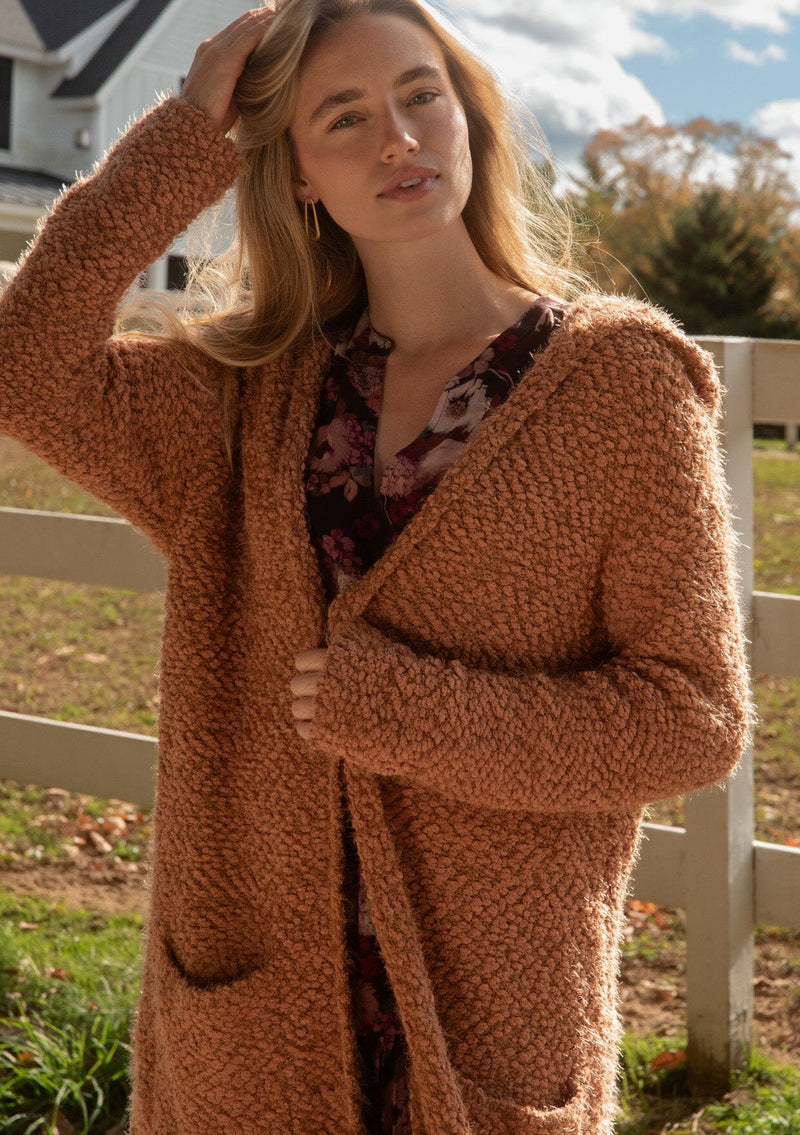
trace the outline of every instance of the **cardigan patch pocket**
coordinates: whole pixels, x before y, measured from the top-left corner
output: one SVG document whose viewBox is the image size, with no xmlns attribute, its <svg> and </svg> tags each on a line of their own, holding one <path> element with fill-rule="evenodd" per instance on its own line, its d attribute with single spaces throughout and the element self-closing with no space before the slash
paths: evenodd
<svg viewBox="0 0 800 1135">
<path fill-rule="evenodd" d="M 454 1068 L 456 1077 L 469 1118 L 472 1135 L 580 1135 L 585 1129 L 586 1111 L 583 1091 L 577 1091 L 561 1106 L 543 1108 L 523 1105 L 511 1099 L 493 1095 Z"/>
<path fill-rule="evenodd" d="M 180 1096 L 180 1122 L 174 1123 L 173 1135 L 210 1130 L 210 1117 L 224 1113 L 226 1121 L 234 1123 L 252 1118 L 252 1092 L 267 1092 L 251 1053 L 266 1044 L 280 1005 L 281 991 L 276 989 L 271 965 L 211 983 L 204 984 L 186 974 L 168 943 L 160 937 L 156 945 L 155 969 L 157 996 L 150 1010 L 160 1053 L 158 1076 L 168 1095 Z M 193 1085 L 192 1093 L 183 1092 L 182 1085 Z"/>
<path fill-rule="evenodd" d="M 233 986 L 239 982 L 260 971 L 252 969 L 217 978 L 203 978 L 187 971 L 180 961 L 169 941 L 165 940 L 163 944 L 167 960 L 170 966 L 187 986 L 193 989 L 207 992 L 211 992 Z"/>
</svg>

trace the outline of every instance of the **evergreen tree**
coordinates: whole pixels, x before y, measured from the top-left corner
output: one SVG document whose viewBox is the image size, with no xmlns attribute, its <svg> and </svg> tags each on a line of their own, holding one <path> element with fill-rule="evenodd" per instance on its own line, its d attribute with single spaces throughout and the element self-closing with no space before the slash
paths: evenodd
<svg viewBox="0 0 800 1135">
<path fill-rule="evenodd" d="M 774 141 L 733 122 L 716 123 L 701 117 L 679 126 L 655 124 L 643 118 L 625 127 L 598 132 L 586 147 L 582 157 L 584 172 L 570 195 L 578 214 L 594 227 L 592 240 L 586 242 L 586 256 L 601 288 L 655 299 L 694 326 L 761 336 L 800 338 L 800 195 L 790 176 L 789 155 Z M 706 262 L 712 261 L 714 240 L 722 245 L 717 258 L 734 257 L 729 280 L 722 267 L 699 287 L 709 295 L 696 297 L 697 278 L 705 273 L 702 263 L 691 261 L 676 278 L 674 269 L 675 245 L 683 237 L 689 246 L 701 246 Z M 697 214 L 700 198 L 713 188 L 719 191 L 718 204 L 729 217 L 713 219 L 713 207 L 707 201 L 706 233 Z M 758 280 L 771 276 L 773 284 L 767 301 L 753 307 L 763 289 Z M 743 292 L 745 315 L 738 303 Z"/>
<path fill-rule="evenodd" d="M 779 267 L 776 242 L 757 228 L 751 218 L 738 209 L 734 199 L 721 188 L 710 188 L 697 193 L 691 201 L 675 210 L 670 232 L 658 239 L 640 278 L 651 300 L 669 310 L 690 334 L 739 335 L 753 337 L 797 337 L 800 327 L 775 319 L 770 302 L 778 281 Z"/>
</svg>

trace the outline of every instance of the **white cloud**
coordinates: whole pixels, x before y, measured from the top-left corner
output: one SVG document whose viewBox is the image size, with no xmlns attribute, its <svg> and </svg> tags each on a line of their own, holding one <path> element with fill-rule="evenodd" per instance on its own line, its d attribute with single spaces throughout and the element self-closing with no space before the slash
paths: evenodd
<svg viewBox="0 0 800 1135">
<path fill-rule="evenodd" d="M 791 155 L 790 174 L 795 184 L 800 186 L 800 99 L 786 99 L 772 102 L 764 106 L 752 116 L 751 125 L 761 133 L 778 141 L 782 148 Z"/>
<path fill-rule="evenodd" d="M 637 52 L 670 57 L 670 45 L 644 28 L 647 16 L 674 16 L 688 20 L 699 15 L 711 16 L 733 29 L 759 28 L 780 35 L 788 30 L 788 18 L 800 15 L 800 0 L 656 0 L 611 0 L 602 4 L 600 19 L 597 0 L 512 0 L 432 0 L 448 10 L 459 27 L 509 87 L 518 93 L 538 118 L 557 156 L 572 170 L 585 143 L 598 129 L 612 129 L 646 116 L 659 125 L 665 118 L 662 106 L 642 82 L 626 70 L 625 61 Z M 751 65 L 783 60 L 787 53 L 777 42 L 756 53 L 734 38 L 728 44 L 729 57 Z"/>
<path fill-rule="evenodd" d="M 770 44 L 760 52 L 753 51 L 737 41 L 729 40 L 726 44 L 726 55 L 732 60 L 756 66 L 760 66 L 769 61 L 784 61 L 786 57 L 786 50 L 778 44 Z"/>
<path fill-rule="evenodd" d="M 787 133 L 800 134 L 800 99 L 788 99 L 771 102 L 757 111 L 752 120 L 754 126 L 764 133 L 774 137 L 779 137 Z"/>
<path fill-rule="evenodd" d="M 597 20 L 597 5 L 590 0 L 564 0 L 557 5 L 541 0 L 451 0 L 450 6 L 457 19 L 468 17 L 478 26 L 504 28 L 510 33 L 537 44 L 548 44 L 554 47 L 580 47 L 611 54 L 616 58 L 625 58 L 635 53 L 668 54 L 670 49 L 663 39 L 639 27 L 637 21 L 638 10 L 646 11 L 653 0 L 614 0 L 603 4 L 602 19 Z"/>
<path fill-rule="evenodd" d="M 558 8 L 538 0 L 455 0 L 449 5 L 455 21 L 508 88 L 516 94 L 535 115 L 561 164 L 575 172 L 583 145 L 598 129 L 612 129 L 645 116 L 658 123 L 665 121 L 662 107 L 640 80 L 626 71 L 620 60 L 636 51 L 667 53 L 668 47 L 657 37 L 644 34 L 627 15 L 625 2 L 613 3 L 604 8 L 602 22 L 588 16 L 589 6 L 584 0 L 569 0 Z"/>
<path fill-rule="evenodd" d="M 777 33 L 788 32 L 787 18 L 800 14 L 800 0 L 714 0 L 631 0 L 630 7 L 637 11 L 690 17 L 700 15 L 709 15 L 737 29 L 746 28 L 760 28 Z"/>
<path fill-rule="evenodd" d="M 524 25 L 529 36 L 545 42 L 572 41 L 576 36 L 583 42 L 609 49 L 618 58 L 624 58 L 636 51 L 662 53 L 667 49 L 663 40 L 638 26 L 643 16 L 663 15 L 687 19 L 703 15 L 710 16 L 735 29 L 757 28 L 781 34 L 789 30 L 788 19 L 800 15 L 800 0 L 660 0 L 610 0 L 600 6 L 597 0 L 562 0 L 554 5 L 548 0 L 436 0 L 451 11 L 457 21 L 465 13 L 480 19 L 502 23 L 516 21 L 519 30 Z"/>
</svg>

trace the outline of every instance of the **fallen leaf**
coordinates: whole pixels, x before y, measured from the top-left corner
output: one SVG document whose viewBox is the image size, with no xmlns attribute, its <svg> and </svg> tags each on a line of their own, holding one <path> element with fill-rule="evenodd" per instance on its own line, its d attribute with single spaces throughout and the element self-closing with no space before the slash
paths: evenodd
<svg viewBox="0 0 800 1135">
<path fill-rule="evenodd" d="M 18 922 L 18 929 L 28 931 L 38 930 L 40 925 L 37 921 L 36 923 L 30 922 Z"/>
<path fill-rule="evenodd" d="M 96 850 L 103 854 L 108 854 L 113 850 L 112 846 L 99 831 L 88 831 L 88 837 Z"/>
<path fill-rule="evenodd" d="M 69 1120 L 58 1110 L 54 1126 L 51 1129 L 52 1135 L 77 1135 L 76 1130 Z"/>
<path fill-rule="evenodd" d="M 678 995 L 676 989 L 669 987 L 663 987 L 656 989 L 656 996 L 660 1001 L 668 1003 L 676 1000 Z"/>
<path fill-rule="evenodd" d="M 667 1050 L 661 1053 L 650 1061 L 650 1068 L 654 1071 L 668 1070 L 680 1068 L 687 1063 L 687 1054 L 685 1049 Z"/>
</svg>

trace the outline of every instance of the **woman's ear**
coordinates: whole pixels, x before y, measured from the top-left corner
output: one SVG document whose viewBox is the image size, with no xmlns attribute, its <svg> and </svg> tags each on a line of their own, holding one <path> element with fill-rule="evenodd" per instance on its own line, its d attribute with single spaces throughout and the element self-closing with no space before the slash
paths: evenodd
<svg viewBox="0 0 800 1135">
<path fill-rule="evenodd" d="M 307 180 L 303 178 L 299 178 L 294 184 L 294 194 L 297 201 L 302 204 L 311 196 L 315 204 L 319 201 L 319 197 L 314 192 Z"/>
</svg>

